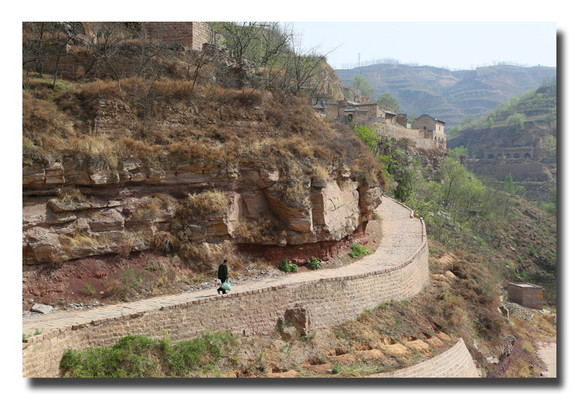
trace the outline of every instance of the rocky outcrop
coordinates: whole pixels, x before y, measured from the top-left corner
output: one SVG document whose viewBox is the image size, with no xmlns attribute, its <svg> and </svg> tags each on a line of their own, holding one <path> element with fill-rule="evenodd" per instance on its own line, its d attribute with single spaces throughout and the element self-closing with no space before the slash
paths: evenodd
<svg viewBox="0 0 578 400">
<path fill-rule="evenodd" d="M 69 260 L 108 254 L 126 255 L 132 252 L 150 249 L 169 251 L 176 249 L 175 240 L 182 246 L 224 242 L 278 246 L 309 244 L 320 242 L 337 242 L 349 236 L 373 217 L 373 212 L 380 203 L 382 189 L 354 180 L 346 170 L 332 173 L 322 179 L 306 175 L 290 176 L 278 165 L 259 159 L 239 159 L 235 168 L 218 165 L 161 165 L 134 158 L 123 160 L 115 169 L 100 160 L 63 155 L 60 159 L 29 163 L 23 166 L 23 259 L 25 264 L 59 263 Z M 194 203 L 189 197 L 194 193 L 206 198 Z M 290 196 L 294 190 L 300 193 L 300 197 Z"/>
</svg>

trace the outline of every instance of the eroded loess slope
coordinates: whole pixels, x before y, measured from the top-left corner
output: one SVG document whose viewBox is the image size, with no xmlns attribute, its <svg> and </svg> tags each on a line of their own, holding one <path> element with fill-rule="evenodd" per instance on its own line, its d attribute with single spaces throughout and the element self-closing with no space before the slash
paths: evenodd
<svg viewBox="0 0 578 400">
<path fill-rule="evenodd" d="M 297 97 L 280 101 L 270 92 L 251 89 L 239 90 L 210 86 L 193 91 L 190 82 L 171 79 L 152 81 L 139 78 L 129 78 L 118 82 L 106 81 L 61 85 L 58 90 L 51 90 L 39 79 L 26 79 L 23 101 L 24 154 L 23 161 L 23 218 L 24 302 L 43 298 L 44 302 L 66 301 L 70 293 L 81 290 L 89 297 L 133 286 L 139 275 L 125 276 L 136 264 L 150 272 L 184 270 L 197 273 L 211 271 L 223 257 L 232 258 L 233 268 L 243 262 L 238 245 L 255 255 L 274 254 L 278 263 L 284 256 L 303 263 L 312 255 L 326 260 L 345 238 L 362 233 L 379 203 L 385 181 L 375 160 L 346 126 L 330 126 L 320 119 L 307 102 Z M 81 272 L 87 263 L 94 264 L 85 273 Z M 69 272 L 58 275 L 64 265 Z"/>
</svg>

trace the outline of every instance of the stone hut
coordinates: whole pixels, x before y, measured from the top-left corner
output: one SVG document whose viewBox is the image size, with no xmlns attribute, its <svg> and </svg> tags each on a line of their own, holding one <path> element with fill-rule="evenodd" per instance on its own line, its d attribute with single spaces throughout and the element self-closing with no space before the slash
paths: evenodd
<svg viewBox="0 0 578 400">
<path fill-rule="evenodd" d="M 386 124 L 394 124 L 397 120 L 397 114 L 394 112 L 389 110 L 381 109 L 380 107 L 380 118 L 383 118 Z"/>
<path fill-rule="evenodd" d="M 437 141 L 444 142 L 446 141 L 445 132 L 445 123 L 437 118 L 431 116 L 427 114 L 423 114 L 414 121 L 413 127 L 423 132 L 425 138 L 433 139 Z"/>
<path fill-rule="evenodd" d="M 148 38 L 152 40 L 158 41 L 166 45 L 178 45 L 187 50 L 192 50 L 201 51 L 204 43 L 213 43 L 213 32 L 210 26 L 207 22 L 145 22 L 144 27 Z"/>
<path fill-rule="evenodd" d="M 544 289 L 539 286 L 527 283 L 509 283 L 508 290 L 508 295 L 509 301 L 514 302 L 523 306 L 534 308 L 541 309 L 543 308 L 544 296 Z"/>
<path fill-rule="evenodd" d="M 391 124 L 396 114 L 380 108 L 377 103 L 362 103 L 346 100 L 338 103 L 337 108 L 337 117 L 346 121 L 350 121 L 354 120 L 360 122 L 367 123 L 373 120 L 379 120 L 387 123 L 387 118 Z"/>
</svg>

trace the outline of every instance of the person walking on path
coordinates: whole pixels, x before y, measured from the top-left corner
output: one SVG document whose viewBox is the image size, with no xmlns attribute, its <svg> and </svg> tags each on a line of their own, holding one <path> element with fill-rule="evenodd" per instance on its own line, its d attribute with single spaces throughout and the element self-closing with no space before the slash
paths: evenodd
<svg viewBox="0 0 578 400">
<path fill-rule="evenodd" d="M 228 277 L 228 272 L 227 259 L 225 259 L 222 264 L 219 265 L 218 272 L 218 279 L 222 282 L 217 290 L 219 294 L 226 294 L 226 290 L 222 288 L 222 284 L 223 284 L 227 281 Z"/>
</svg>

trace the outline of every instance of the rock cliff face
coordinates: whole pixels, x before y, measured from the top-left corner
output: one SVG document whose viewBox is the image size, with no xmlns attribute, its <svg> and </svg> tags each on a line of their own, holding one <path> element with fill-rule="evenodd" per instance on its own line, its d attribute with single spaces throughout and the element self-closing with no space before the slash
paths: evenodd
<svg viewBox="0 0 578 400">
<path fill-rule="evenodd" d="M 164 167 L 136 159 L 123 160 L 118 172 L 84 159 L 64 156 L 51 162 L 24 165 L 23 238 L 23 257 L 25 264 L 60 263 L 68 260 L 107 254 L 125 254 L 154 248 L 169 253 L 177 239 L 190 245 L 226 242 L 278 246 L 310 244 L 320 242 L 337 242 L 352 234 L 365 222 L 373 218 L 373 210 L 380 204 L 381 188 L 361 184 L 351 178 L 348 170 L 339 171 L 322 179 L 305 176 L 299 177 L 308 193 L 300 204 L 286 199 L 286 182 L 280 179 L 284 173 L 278 166 L 255 159 L 240 160 L 236 169 L 221 170 L 215 166 L 198 166 Z M 205 197 L 204 204 L 191 205 L 191 194 Z M 74 191 L 62 187 L 77 187 Z"/>
<path fill-rule="evenodd" d="M 206 276 L 225 257 L 230 258 L 239 271 L 248 263 L 264 266 L 244 257 L 243 253 L 268 259 L 275 266 L 284 258 L 300 264 L 315 256 L 325 260 L 363 231 L 379 203 L 386 181 L 377 161 L 348 125 L 329 126 L 311 106 L 308 95 L 280 88 L 264 89 L 221 82 L 231 68 L 218 57 L 207 61 L 201 53 L 163 53 L 157 61 L 166 66 L 157 71 L 162 75 L 130 75 L 114 81 L 107 79 L 84 79 L 53 87 L 35 76 L 28 75 L 23 93 L 23 297 L 27 302 L 42 297 L 46 302 L 74 301 L 81 291 L 125 298 L 123 281 L 123 273 L 138 273 L 133 282 L 147 275 L 146 294 L 153 294 L 157 277 L 167 290 L 177 289 L 164 281 L 195 284 L 193 274 Z M 198 81 L 187 72 L 196 65 L 200 74 Z M 194 64 L 204 60 L 209 64 Z"/>
</svg>

